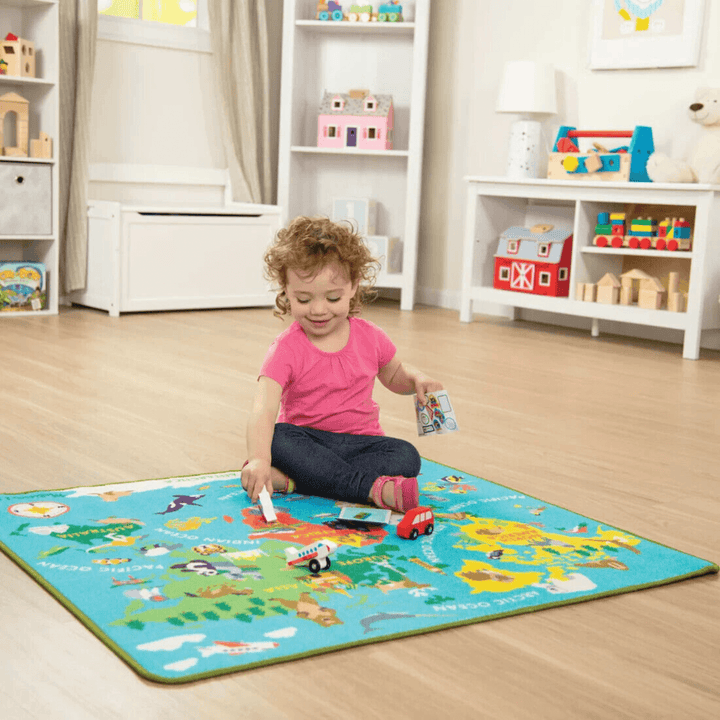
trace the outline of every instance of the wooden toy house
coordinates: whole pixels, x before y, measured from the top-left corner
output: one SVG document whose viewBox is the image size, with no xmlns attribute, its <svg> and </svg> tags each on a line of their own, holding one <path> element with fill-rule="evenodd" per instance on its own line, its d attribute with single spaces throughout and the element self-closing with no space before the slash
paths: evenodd
<svg viewBox="0 0 720 720">
<path fill-rule="evenodd" d="M 14 76 L 35 77 L 35 52 L 34 43 L 25 39 L 18 37 L 9 32 L 6 37 L 0 44 L 0 62 L 4 63 L 4 70 L 3 74 Z"/>
<path fill-rule="evenodd" d="M 365 90 L 354 90 L 347 93 L 333 93 L 325 92 L 319 109 L 317 146 L 323 148 L 350 148 L 380 150 L 388 150 L 393 148 L 393 135 L 394 109 L 391 95 L 374 95 Z"/>
<path fill-rule="evenodd" d="M 544 226 L 537 228 L 512 227 L 502 233 L 495 256 L 494 288 L 548 296 L 565 297 L 569 296 L 572 235 L 570 231 L 563 229 L 554 229 Z"/>
</svg>

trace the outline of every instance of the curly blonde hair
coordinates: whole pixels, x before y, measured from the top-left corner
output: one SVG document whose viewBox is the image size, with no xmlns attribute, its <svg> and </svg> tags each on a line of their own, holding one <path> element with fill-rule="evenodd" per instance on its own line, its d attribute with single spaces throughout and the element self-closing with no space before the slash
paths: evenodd
<svg viewBox="0 0 720 720">
<path fill-rule="evenodd" d="M 375 296 L 373 285 L 380 266 L 359 234 L 355 232 L 351 223 L 347 221 L 335 222 L 325 217 L 313 217 L 299 216 L 292 221 L 288 227 L 280 230 L 271 246 L 265 254 L 265 276 L 274 286 L 277 292 L 275 316 L 282 317 L 290 313 L 290 303 L 286 293 L 287 281 L 287 271 L 291 269 L 303 275 L 315 276 L 331 263 L 336 262 L 343 268 L 352 284 L 358 284 L 358 290 L 350 302 L 350 315 L 358 314 L 364 304 Z"/>
</svg>

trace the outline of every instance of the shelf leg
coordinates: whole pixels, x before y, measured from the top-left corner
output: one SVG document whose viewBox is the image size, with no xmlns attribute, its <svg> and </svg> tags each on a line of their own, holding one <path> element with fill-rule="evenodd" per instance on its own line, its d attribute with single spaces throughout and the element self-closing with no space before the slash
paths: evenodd
<svg viewBox="0 0 720 720">
<path fill-rule="evenodd" d="M 473 321 L 472 320 L 473 301 L 471 298 L 467 298 L 463 297 L 460 303 L 460 321 L 465 323 Z"/>
<path fill-rule="evenodd" d="M 594 337 L 599 337 L 600 334 L 599 321 L 597 318 L 593 318 L 592 321 L 591 332 L 591 336 Z"/>
<path fill-rule="evenodd" d="M 688 359 L 695 360 L 699 359 L 699 354 L 701 334 L 699 326 L 694 324 L 684 332 L 683 353 L 683 358 Z"/>
</svg>

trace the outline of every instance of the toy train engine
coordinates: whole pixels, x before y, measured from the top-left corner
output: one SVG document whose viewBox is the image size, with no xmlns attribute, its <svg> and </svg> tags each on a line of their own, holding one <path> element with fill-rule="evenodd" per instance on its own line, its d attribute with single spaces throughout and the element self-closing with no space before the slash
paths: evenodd
<svg viewBox="0 0 720 720">
<path fill-rule="evenodd" d="M 326 3 L 321 0 L 317 5 L 317 10 L 316 19 L 322 21 L 343 21 L 345 18 L 341 5 L 333 0 L 330 0 Z"/>
<path fill-rule="evenodd" d="M 600 247 L 665 250 L 671 251 L 684 250 L 690 250 L 692 245 L 690 223 L 683 218 L 667 218 L 659 223 L 651 218 L 634 218 L 627 228 L 625 212 L 612 213 L 602 212 L 598 214 L 593 245 Z"/>
</svg>

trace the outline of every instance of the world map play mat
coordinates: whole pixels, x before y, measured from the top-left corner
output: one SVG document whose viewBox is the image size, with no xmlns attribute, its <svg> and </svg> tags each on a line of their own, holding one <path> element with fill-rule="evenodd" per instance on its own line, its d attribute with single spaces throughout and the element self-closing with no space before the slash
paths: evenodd
<svg viewBox="0 0 720 720">
<path fill-rule="evenodd" d="M 179 683 L 353 646 L 626 592 L 719 571 L 716 565 L 449 467 L 423 460 L 420 502 L 434 510 L 434 532 L 409 541 L 396 534 L 397 514 L 386 525 L 340 520 L 341 503 L 296 494 L 272 496 L 278 521 L 269 524 L 243 491 L 238 472 L 172 478 L 17 494 L 0 494 L 0 548 L 142 676 L 158 682 Z M 305 565 L 288 565 L 285 548 L 300 550 L 322 539 L 336 545 L 330 567 L 315 574 Z"/>
</svg>

